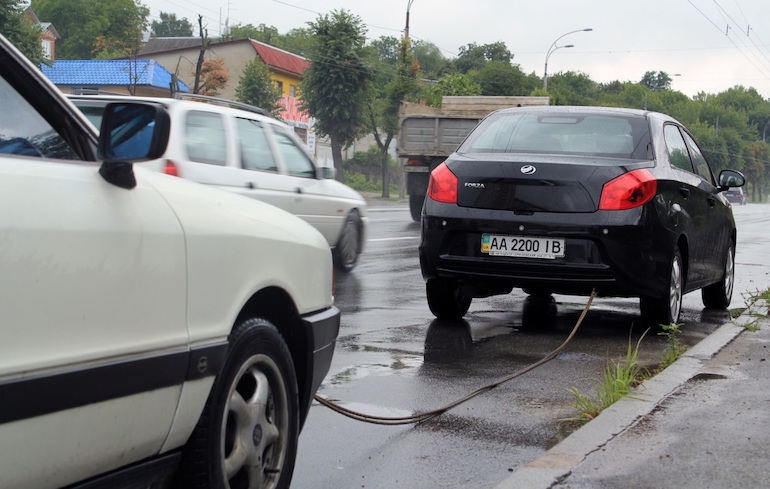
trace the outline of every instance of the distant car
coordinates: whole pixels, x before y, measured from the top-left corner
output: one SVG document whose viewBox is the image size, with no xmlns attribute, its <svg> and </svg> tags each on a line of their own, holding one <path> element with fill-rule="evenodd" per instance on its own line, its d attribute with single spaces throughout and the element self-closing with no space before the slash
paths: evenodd
<svg viewBox="0 0 770 489">
<path fill-rule="evenodd" d="M 90 487 L 164 487 L 175 477 L 176 487 L 247 488 L 290 487 L 299 436 L 314 394 L 329 370 L 341 316 L 333 301 L 333 264 L 324 236 L 306 222 L 273 206 L 137 167 L 132 162 L 160 157 L 167 145 L 171 120 L 163 104 L 125 100 L 107 106 L 99 140 L 93 125 L 0 34 L 0 268 L 0 334 L 0 488 L 29 488 Z"/>
<path fill-rule="evenodd" d="M 721 193 L 729 202 L 736 204 L 742 205 L 746 205 L 747 201 L 746 195 L 742 188 L 731 188 Z"/>
<path fill-rule="evenodd" d="M 162 158 L 142 164 L 141 166 L 233 192 L 272 204 L 300 217 L 314 226 L 323 234 L 332 250 L 339 271 L 348 272 L 354 268 L 364 247 L 368 220 L 365 200 L 358 192 L 332 178 L 327 169 L 317 168 L 301 142 L 288 125 L 266 115 L 264 111 L 248 111 L 200 101 L 172 99 L 131 98 L 135 100 L 155 101 L 163 104 L 171 116 L 172 124 L 168 148 Z M 108 103 L 126 99 L 118 95 L 76 95 L 69 98 L 98 128 L 101 121 L 101 114 Z"/>
<path fill-rule="evenodd" d="M 422 216 L 422 232 L 419 254 L 429 307 L 438 318 L 462 318 L 474 298 L 508 293 L 516 286 L 532 295 L 545 297 L 553 293 L 588 295 L 594 288 L 600 296 L 639 297 L 643 318 L 658 325 L 678 322 L 683 294 L 701 288 L 704 306 L 723 309 L 730 304 L 733 287 L 736 228 L 730 206 L 719 192 L 745 184 L 742 173 L 724 169 L 717 181 L 700 149 L 687 129 L 671 117 L 658 113 L 625 109 L 551 106 L 500 110 L 485 118 L 446 161 L 433 171 Z"/>
</svg>

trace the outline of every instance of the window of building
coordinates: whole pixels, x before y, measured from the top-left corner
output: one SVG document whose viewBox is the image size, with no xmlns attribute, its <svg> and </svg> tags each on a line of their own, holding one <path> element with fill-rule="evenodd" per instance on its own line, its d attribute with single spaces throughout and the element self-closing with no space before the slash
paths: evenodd
<svg viewBox="0 0 770 489">
<path fill-rule="evenodd" d="M 53 49 L 53 43 L 51 40 L 47 39 L 42 39 L 42 46 L 44 58 L 50 60 L 52 59 Z"/>
</svg>

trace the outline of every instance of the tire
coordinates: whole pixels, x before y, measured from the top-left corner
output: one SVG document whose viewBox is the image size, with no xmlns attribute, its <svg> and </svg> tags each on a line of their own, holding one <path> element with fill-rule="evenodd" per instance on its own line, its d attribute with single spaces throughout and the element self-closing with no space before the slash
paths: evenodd
<svg viewBox="0 0 770 489">
<path fill-rule="evenodd" d="M 426 281 L 426 291 L 428 304 L 431 311 L 438 319 L 461 319 L 467 312 L 473 299 L 463 294 L 456 280 L 443 278 L 433 278 Z"/>
<path fill-rule="evenodd" d="M 654 325 L 666 325 L 678 323 L 681 310 L 684 280 L 684 267 L 680 251 L 676 247 L 669 269 L 669 276 L 667 292 L 663 297 L 656 298 L 644 297 L 640 298 L 640 306 L 643 322 Z"/>
<path fill-rule="evenodd" d="M 229 338 L 230 346 L 223 370 L 216 379 L 201 417 L 183 453 L 180 487 L 222 489 L 284 489 L 289 487 L 294 470 L 299 430 L 299 406 L 296 376 L 289 350 L 275 326 L 263 319 L 248 319 L 235 328 Z"/>
<path fill-rule="evenodd" d="M 411 216 L 414 222 L 421 222 L 421 218 L 422 208 L 424 203 L 425 197 L 424 195 L 417 195 L 409 194 L 409 207 Z"/>
<path fill-rule="evenodd" d="M 701 290 L 703 303 L 706 308 L 715 309 L 724 309 L 728 307 L 731 301 L 734 283 L 734 246 L 731 242 L 727 249 L 722 278 L 717 282 L 705 287 Z"/>
<path fill-rule="evenodd" d="M 338 242 L 332 252 L 335 265 L 340 272 L 348 273 L 354 269 L 357 263 L 360 254 L 361 246 L 361 221 L 357 212 L 353 211 L 347 217 L 343 226 Z"/>
</svg>

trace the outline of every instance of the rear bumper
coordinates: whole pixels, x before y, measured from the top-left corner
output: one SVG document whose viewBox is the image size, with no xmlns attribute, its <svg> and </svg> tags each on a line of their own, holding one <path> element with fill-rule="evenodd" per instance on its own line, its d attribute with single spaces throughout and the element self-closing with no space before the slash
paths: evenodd
<svg viewBox="0 0 770 489">
<path fill-rule="evenodd" d="M 424 279 L 442 277 L 458 279 L 466 294 L 475 297 L 505 293 L 513 287 L 538 289 L 561 293 L 586 295 L 595 289 L 598 294 L 606 296 L 663 296 L 668 285 L 659 277 L 667 277 L 661 270 L 667 269 L 677 238 L 657 223 L 650 214 L 655 210 L 640 208 L 608 214 L 601 211 L 591 213 L 514 215 L 508 211 L 481 211 L 437 203 L 429 199 L 422 222 L 422 237 L 419 249 L 420 263 Z M 482 233 L 565 238 L 566 252 L 564 258 L 548 259 L 505 257 L 493 257 L 482 253 L 480 242 Z"/>
</svg>

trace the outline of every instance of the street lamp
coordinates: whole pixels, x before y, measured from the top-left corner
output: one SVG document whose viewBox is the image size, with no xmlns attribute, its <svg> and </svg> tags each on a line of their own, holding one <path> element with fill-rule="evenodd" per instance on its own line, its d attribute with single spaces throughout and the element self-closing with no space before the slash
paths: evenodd
<svg viewBox="0 0 770 489">
<path fill-rule="evenodd" d="M 557 45 L 558 41 L 567 35 L 579 32 L 587 32 L 592 31 L 592 28 L 586 28 L 584 29 L 580 29 L 568 32 L 562 35 L 555 40 L 548 50 L 545 60 L 544 75 L 544 90 L 547 91 L 547 85 L 548 77 L 547 72 L 548 60 L 551 54 L 555 51 L 562 48 L 571 48 L 575 46 L 571 44 L 560 46 Z"/>
</svg>

